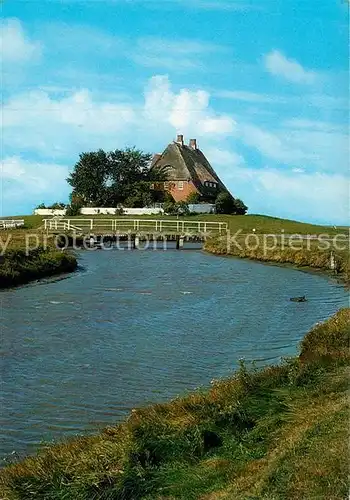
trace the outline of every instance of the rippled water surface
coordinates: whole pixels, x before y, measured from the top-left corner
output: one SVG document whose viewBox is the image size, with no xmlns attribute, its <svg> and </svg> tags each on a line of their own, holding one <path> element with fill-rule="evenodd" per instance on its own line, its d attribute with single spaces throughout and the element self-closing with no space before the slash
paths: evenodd
<svg viewBox="0 0 350 500">
<path fill-rule="evenodd" d="M 152 402 L 164 400 L 230 373 L 241 357 L 261 363 L 278 362 L 281 356 L 295 354 L 298 342 L 314 323 L 324 319 L 347 304 L 347 294 L 341 286 L 319 275 L 242 260 L 216 257 L 197 251 L 111 251 L 81 253 L 81 263 L 87 269 L 62 280 L 37 284 L 1 292 L 2 376 L 2 397 L 1 406 L 2 428 L 1 455 L 6 455 L 15 450 L 20 453 L 32 453 L 40 442 L 87 431 L 121 420 L 132 408 Z M 290 303 L 289 297 L 304 294 L 309 298 L 305 303 Z"/>
</svg>

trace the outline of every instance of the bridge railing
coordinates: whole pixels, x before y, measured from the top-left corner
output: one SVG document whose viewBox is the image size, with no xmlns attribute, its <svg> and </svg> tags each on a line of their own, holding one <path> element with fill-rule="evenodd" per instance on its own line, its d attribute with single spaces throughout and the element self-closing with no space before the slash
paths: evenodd
<svg viewBox="0 0 350 500">
<path fill-rule="evenodd" d="M 70 219 L 68 218 L 62 219 L 44 219 L 44 229 L 52 231 L 66 231 L 89 232 L 99 231 L 116 233 L 119 232 L 139 232 L 179 234 L 201 234 L 216 233 L 223 234 L 227 232 L 228 228 L 227 223 L 221 222 L 174 219 L 141 219 L 121 218 L 115 219 L 89 218 L 76 218 Z"/>
</svg>

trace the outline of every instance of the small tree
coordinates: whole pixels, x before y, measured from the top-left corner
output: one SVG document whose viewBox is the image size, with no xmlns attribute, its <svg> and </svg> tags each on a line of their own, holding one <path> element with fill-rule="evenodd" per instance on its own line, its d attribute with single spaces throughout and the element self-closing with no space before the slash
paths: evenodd
<svg viewBox="0 0 350 500">
<path fill-rule="evenodd" d="M 164 203 L 163 208 L 164 208 L 164 212 L 169 215 L 175 215 L 180 216 L 189 215 L 190 211 L 188 205 L 185 201 L 175 202 L 167 201 L 169 202 Z"/>
<path fill-rule="evenodd" d="M 221 214 L 228 214 L 245 215 L 248 209 L 248 207 L 244 204 L 242 200 L 233 198 L 231 194 L 227 192 L 223 191 L 218 195 L 216 199 L 215 204 L 216 213 Z"/>
<path fill-rule="evenodd" d="M 81 209 L 84 205 L 84 202 L 82 197 L 77 195 L 72 194 L 74 195 L 71 195 L 71 202 L 68 206 L 67 204 L 66 215 L 69 216 L 75 216 L 80 215 Z"/>
<path fill-rule="evenodd" d="M 197 192 L 193 192 L 189 194 L 186 200 L 187 203 L 190 204 L 199 204 L 201 201 L 201 195 Z"/>
<path fill-rule="evenodd" d="M 176 204 L 177 206 L 177 215 L 185 216 L 190 214 L 190 210 L 187 202 L 183 201 L 181 201 Z"/>
<path fill-rule="evenodd" d="M 176 215 L 177 213 L 176 203 L 174 201 L 166 200 L 163 205 L 164 212 L 169 215 Z"/>
<path fill-rule="evenodd" d="M 244 203 L 243 201 L 239 199 L 235 199 L 235 208 L 236 212 L 234 212 L 238 215 L 245 215 L 247 212 L 248 208 Z"/>
<path fill-rule="evenodd" d="M 52 209 L 62 209 L 66 208 L 66 205 L 62 202 L 56 202 L 54 203 L 50 206 L 47 208 Z"/>
<path fill-rule="evenodd" d="M 231 194 L 226 191 L 221 191 L 218 195 L 215 201 L 215 205 L 216 213 L 221 214 L 231 214 L 235 213 L 235 201 Z"/>
</svg>

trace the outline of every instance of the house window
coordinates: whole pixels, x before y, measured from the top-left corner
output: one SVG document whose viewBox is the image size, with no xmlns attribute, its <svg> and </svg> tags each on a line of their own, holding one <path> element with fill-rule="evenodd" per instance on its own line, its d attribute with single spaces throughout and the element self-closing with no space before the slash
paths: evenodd
<svg viewBox="0 0 350 500">
<path fill-rule="evenodd" d="M 184 182 L 182 181 L 178 181 L 178 188 L 179 190 L 183 190 L 184 188 Z"/>
</svg>

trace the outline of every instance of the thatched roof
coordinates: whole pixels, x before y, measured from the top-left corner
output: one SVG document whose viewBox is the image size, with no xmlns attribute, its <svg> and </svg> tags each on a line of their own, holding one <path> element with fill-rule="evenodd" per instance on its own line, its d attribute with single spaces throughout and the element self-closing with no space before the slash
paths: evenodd
<svg viewBox="0 0 350 500">
<path fill-rule="evenodd" d="M 216 182 L 220 188 L 226 190 L 226 188 L 200 149 L 177 142 L 170 143 L 162 154 L 154 159 L 153 168 L 158 168 L 165 169 L 169 180 L 177 181 L 181 180 L 186 181 L 192 180 L 198 188 L 207 181 L 212 182 Z"/>
</svg>

